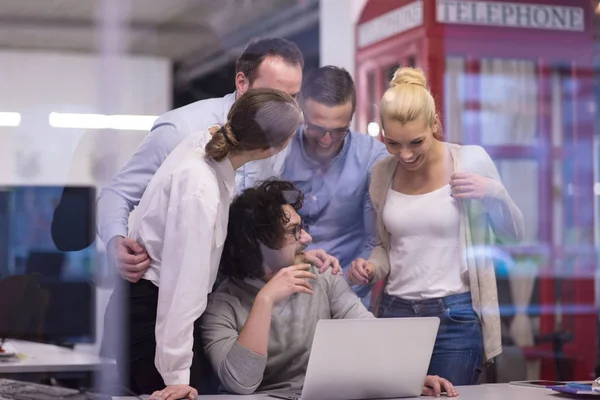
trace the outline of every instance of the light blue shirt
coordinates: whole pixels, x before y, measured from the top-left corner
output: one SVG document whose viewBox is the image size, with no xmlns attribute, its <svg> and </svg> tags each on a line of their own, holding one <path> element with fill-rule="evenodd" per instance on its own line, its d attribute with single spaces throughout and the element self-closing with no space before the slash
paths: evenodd
<svg viewBox="0 0 600 400">
<path fill-rule="evenodd" d="M 369 194 L 370 170 L 377 161 L 390 155 L 382 143 L 364 134 L 352 132 L 346 137 L 341 151 L 326 168 L 309 157 L 304 148 L 302 129 L 291 143 L 282 178 L 290 181 L 304 193 L 304 204 L 299 213 L 313 240 L 308 249 L 322 249 L 339 259 L 341 266 L 345 269 L 357 258 L 368 258 L 376 242 L 375 225 L 375 215 Z"/>
<path fill-rule="evenodd" d="M 191 134 L 208 134 L 208 128 L 216 124 L 223 125 L 227 120 L 227 116 L 236 98 L 236 94 L 232 93 L 223 97 L 204 100 L 167 112 L 157 119 L 150 132 L 130 159 L 107 187 L 102 190 L 97 205 L 97 232 L 105 244 L 115 236 L 128 236 L 128 224 L 129 214 L 139 202 L 150 181 L 168 155 Z M 284 160 L 288 148 L 268 159 L 247 163 L 236 171 L 236 193 L 254 185 L 256 181 L 274 177 L 281 177 Z"/>
</svg>

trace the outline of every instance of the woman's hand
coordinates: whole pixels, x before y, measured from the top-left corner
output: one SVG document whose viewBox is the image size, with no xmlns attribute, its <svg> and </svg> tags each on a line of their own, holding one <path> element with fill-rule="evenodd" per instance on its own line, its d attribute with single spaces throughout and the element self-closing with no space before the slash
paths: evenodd
<svg viewBox="0 0 600 400">
<path fill-rule="evenodd" d="M 352 262 L 347 274 L 347 279 L 351 284 L 356 285 L 361 285 L 370 283 L 374 277 L 376 268 L 374 264 L 366 260 L 360 258 Z"/>
<path fill-rule="evenodd" d="M 149 400 L 173 400 L 184 399 L 195 400 L 198 396 L 198 391 L 194 388 L 188 385 L 180 384 L 170 385 L 164 389 L 159 391 L 155 391 L 151 396 Z"/>
<path fill-rule="evenodd" d="M 314 250 L 308 250 L 304 251 L 304 262 L 313 264 L 318 269 L 320 273 L 324 273 L 328 268 L 331 268 L 331 273 L 334 275 L 342 273 L 342 269 L 337 258 L 328 254 L 324 250 L 320 249 Z"/>
<path fill-rule="evenodd" d="M 451 176 L 450 183 L 452 196 L 457 199 L 478 199 L 480 200 L 486 197 L 488 193 L 488 188 L 490 184 L 490 179 L 476 174 L 462 172 L 464 173 L 455 173 Z"/>
<path fill-rule="evenodd" d="M 447 380 L 438 376 L 432 376 L 428 375 L 425 380 L 422 395 L 440 397 L 442 391 L 446 391 L 447 397 L 457 397 L 459 394 L 455 389 L 453 385 Z"/>
</svg>

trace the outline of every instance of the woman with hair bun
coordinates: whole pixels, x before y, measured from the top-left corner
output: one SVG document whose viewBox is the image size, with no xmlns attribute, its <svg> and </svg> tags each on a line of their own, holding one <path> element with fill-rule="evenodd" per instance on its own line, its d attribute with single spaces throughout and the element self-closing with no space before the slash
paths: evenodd
<svg viewBox="0 0 600 400">
<path fill-rule="evenodd" d="M 444 142 L 439 117 L 423 71 L 412 68 L 400 68 L 396 72 L 380 103 L 381 119 L 387 148 L 391 155 L 374 166 L 371 173 L 370 195 L 376 212 L 378 243 L 368 260 L 360 259 L 354 261 L 348 272 L 349 281 L 356 284 L 374 283 L 384 279 L 382 296 L 374 311 L 381 317 L 440 317 L 440 324 L 428 374 L 441 376 L 456 385 L 471 385 L 477 382 L 483 364 L 501 353 L 500 323 L 494 263 L 489 253 L 481 250 L 500 241 L 507 243 L 522 239 L 524 225 L 522 215 L 501 182 L 497 169 L 487 152 L 480 146 L 464 146 Z"/>
<path fill-rule="evenodd" d="M 195 339 L 195 322 L 205 310 L 208 296 L 215 281 L 228 225 L 229 207 L 235 187 L 235 171 L 249 161 L 267 159 L 284 149 L 295 133 L 301 122 L 301 113 L 294 98 L 279 90 L 262 88 L 249 90 L 236 101 L 229 112 L 226 125 L 212 131 L 208 143 L 206 132 L 200 132 L 182 143 L 168 156 L 150 182 L 131 218 L 130 237 L 139 242 L 148 252 L 152 264 L 138 283 L 125 282 L 121 292 L 116 290 L 110 302 L 118 302 L 117 297 L 129 308 L 126 314 L 125 351 L 118 360 L 119 366 L 128 378 L 130 389 L 138 394 L 154 393 L 153 398 L 169 399 L 194 398 L 206 387 L 206 372 L 203 368 L 201 342 Z"/>
</svg>

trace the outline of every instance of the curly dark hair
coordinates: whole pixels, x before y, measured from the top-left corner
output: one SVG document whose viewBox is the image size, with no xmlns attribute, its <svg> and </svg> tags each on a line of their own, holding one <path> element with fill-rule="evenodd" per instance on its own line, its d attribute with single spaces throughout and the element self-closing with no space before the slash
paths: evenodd
<svg viewBox="0 0 600 400">
<path fill-rule="evenodd" d="M 227 237 L 225 242 L 220 264 L 220 269 L 223 275 L 232 278 L 262 278 L 264 274 L 262 255 L 260 249 L 260 243 L 270 248 L 276 249 L 280 246 L 285 236 L 284 226 L 290 221 L 290 216 L 284 212 L 282 206 L 288 204 L 296 210 L 301 209 L 303 202 L 303 194 L 291 182 L 278 180 L 268 180 L 258 184 L 252 188 L 247 189 L 235 198 L 230 207 Z"/>
</svg>

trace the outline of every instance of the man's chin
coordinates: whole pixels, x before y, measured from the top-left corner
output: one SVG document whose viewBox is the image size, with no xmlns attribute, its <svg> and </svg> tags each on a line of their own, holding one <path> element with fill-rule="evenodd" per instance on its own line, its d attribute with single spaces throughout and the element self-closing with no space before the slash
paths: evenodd
<svg viewBox="0 0 600 400">
<path fill-rule="evenodd" d="M 296 254 L 296 255 L 294 258 L 294 264 L 301 264 L 306 262 L 306 256 L 305 256 L 303 251 L 301 252 Z"/>
<path fill-rule="evenodd" d="M 324 159 L 328 159 L 335 155 L 335 150 L 331 148 L 319 148 L 319 149 L 316 153 L 319 158 Z"/>
<path fill-rule="evenodd" d="M 304 252 L 305 251 L 303 251 L 296 254 L 294 263 L 296 264 L 300 264 L 307 263 L 306 256 Z"/>
<path fill-rule="evenodd" d="M 317 161 L 324 160 L 331 158 L 332 154 L 335 154 L 335 149 L 334 151 L 333 146 L 327 148 L 321 147 L 321 146 L 317 144 L 313 144 L 310 148 L 310 152 L 313 154 L 310 154 L 312 158 L 316 159 Z"/>
</svg>

